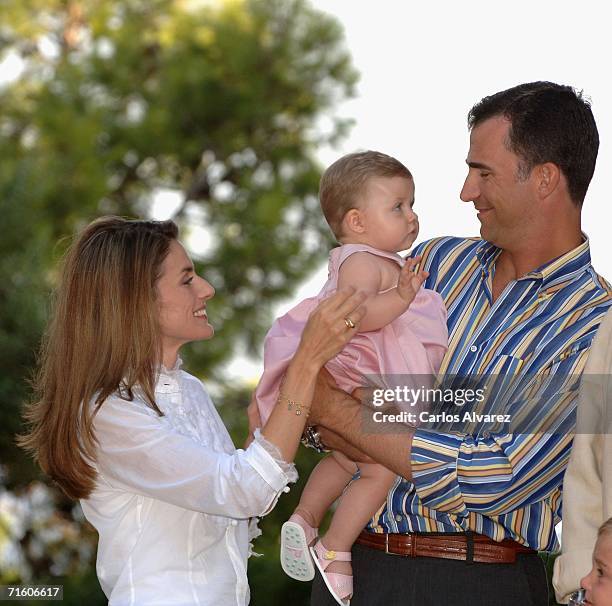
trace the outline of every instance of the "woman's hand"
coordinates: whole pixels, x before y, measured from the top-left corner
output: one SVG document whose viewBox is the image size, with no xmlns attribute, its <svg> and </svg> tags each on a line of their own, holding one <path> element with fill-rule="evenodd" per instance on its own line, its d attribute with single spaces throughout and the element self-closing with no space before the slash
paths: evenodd
<svg viewBox="0 0 612 606">
<path fill-rule="evenodd" d="M 294 356 L 310 362 L 319 369 L 330 359 L 340 352 L 346 344 L 358 331 L 360 323 L 366 312 L 365 308 L 362 304 L 366 298 L 366 293 L 356 292 L 353 288 L 339 291 L 319 304 L 311 314 L 302 334 L 300 344 Z"/>
</svg>

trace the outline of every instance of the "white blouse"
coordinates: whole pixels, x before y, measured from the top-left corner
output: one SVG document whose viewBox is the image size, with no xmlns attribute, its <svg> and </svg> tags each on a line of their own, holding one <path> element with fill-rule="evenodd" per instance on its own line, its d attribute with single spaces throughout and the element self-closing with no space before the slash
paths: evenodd
<svg viewBox="0 0 612 606">
<path fill-rule="evenodd" d="M 288 483 L 297 479 L 295 467 L 282 461 L 279 451 L 259 434 L 246 450 L 236 450 L 208 394 L 200 380 L 177 368 L 161 373 L 155 389 L 156 403 L 165 416 L 160 417 L 136 394 L 133 402 L 114 395 L 106 400 L 94 418 L 94 426 L 99 445 L 95 466 L 98 472 L 96 488 L 88 498 L 81 501 L 83 513 L 99 534 L 97 565 L 98 578 L 111 606 L 141 605 L 152 606 L 190 605 L 243 606 L 250 602 L 246 570 L 250 538 L 256 535 L 256 524 L 249 522 L 250 518 L 264 515 L 272 510 Z"/>
</svg>

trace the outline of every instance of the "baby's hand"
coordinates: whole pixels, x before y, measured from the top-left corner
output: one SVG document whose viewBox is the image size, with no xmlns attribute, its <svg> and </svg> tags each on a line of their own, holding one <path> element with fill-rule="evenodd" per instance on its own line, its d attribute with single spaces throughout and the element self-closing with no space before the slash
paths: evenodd
<svg viewBox="0 0 612 606">
<path fill-rule="evenodd" d="M 422 270 L 415 274 L 414 269 L 422 257 L 418 256 L 407 260 L 400 272 L 397 287 L 397 292 L 402 299 L 408 303 L 411 303 L 427 277 L 429 273 Z"/>
</svg>

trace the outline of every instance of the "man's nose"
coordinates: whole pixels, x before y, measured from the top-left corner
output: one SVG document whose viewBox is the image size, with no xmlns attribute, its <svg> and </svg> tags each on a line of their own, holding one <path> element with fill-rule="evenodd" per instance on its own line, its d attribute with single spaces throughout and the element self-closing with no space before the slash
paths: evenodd
<svg viewBox="0 0 612 606">
<path fill-rule="evenodd" d="M 479 194 L 479 189 L 476 178 L 473 174 L 468 174 L 463 185 L 462 189 L 460 193 L 460 199 L 465 202 L 471 202 L 478 198 Z"/>
</svg>

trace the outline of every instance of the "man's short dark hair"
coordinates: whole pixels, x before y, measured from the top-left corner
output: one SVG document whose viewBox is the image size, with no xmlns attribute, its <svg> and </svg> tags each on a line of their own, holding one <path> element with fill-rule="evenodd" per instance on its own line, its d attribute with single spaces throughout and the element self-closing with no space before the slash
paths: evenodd
<svg viewBox="0 0 612 606">
<path fill-rule="evenodd" d="M 526 178 L 536 165 L 548 162 L 557 164 L 567 180 L 570 197 L 577 206 L 582 205 L 595 168 L 599 144 L 599 135 L 589 101 L 584 98 L 582 93 L 569 86 L 541 81 L 519 85 L 484 98 L 471 109 L 468 115 L 468 125 L 470 130 L 487 119 L 502 116 L 511 121 L 507 147 L 520 158 L 519 177 Z"/>
</svg>

